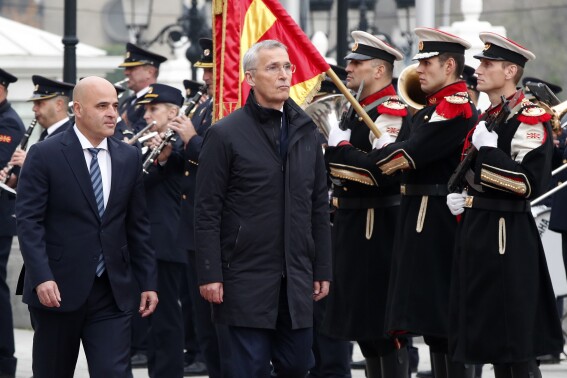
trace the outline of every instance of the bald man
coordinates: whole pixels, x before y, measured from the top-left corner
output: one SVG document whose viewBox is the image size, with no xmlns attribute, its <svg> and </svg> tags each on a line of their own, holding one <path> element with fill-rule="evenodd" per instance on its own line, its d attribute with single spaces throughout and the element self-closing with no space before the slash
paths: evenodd
<svg viewBox="0 0 567 378">
<path fill-rule="evenodd" d="M 106 79 L 90 77 L 80 81 L 73 90 L 75 125 L 68 130 L 31 147 L 20 175 L 16 205 L 19 241 L 26 268 L 23 299 L 28 306 L 34 326 L 33 373 L 35 378 L 73 376 L 80 343 L 82 342 L 92 377 L 130 377 L 130 322 L 136 311 L 143 317 L 150 315 L 157 305 L 155 256 L 149 241 L 150 230 L 142 181 L 141 154 L 138 149 L 109 137 L 113 135 L 116 123 L 118 102 L 115 88 Z"/>
</svg>

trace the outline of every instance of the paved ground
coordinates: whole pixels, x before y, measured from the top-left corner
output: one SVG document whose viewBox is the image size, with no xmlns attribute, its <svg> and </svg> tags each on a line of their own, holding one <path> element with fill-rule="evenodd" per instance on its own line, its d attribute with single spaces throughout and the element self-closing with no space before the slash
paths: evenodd
<svg viewBox="0 0 567 378">
<path fill-rule="evenodd" d="M 31 361 L 32 339 L 33 331 L 18 329 L 15 330 L 16 344 L 16 353 L 18 360 L 17 378 L 28 378 L 32 377 Z M 544 378 L 567 378 L 567 362 L 564 358 L 560 364 L 554 365 L 542 365 L 541 370 Z M 429 354 L 426 346 L 418 339 L 414 345 L 419 348 L 420 361 L 419 370 L 430 370 Z M 77 378 L 89 378 L 86 361 L 84 356 L 81 352 L 77 366 L 75 376 Z M 495 378 L 491 366 L 486 365 L 483 369 L 483 378 Z M 134 378 L 148 377 L 146 369 L 134 369 Z M 365 377 L 363 370 L 352 370 L 352 378 L 360 378 Z M 362 359 L 359 349 L 355 348 L 353 359 L 358 360 Z M 414 373 L 411 377 L 415 377 Z"/>
</svg>

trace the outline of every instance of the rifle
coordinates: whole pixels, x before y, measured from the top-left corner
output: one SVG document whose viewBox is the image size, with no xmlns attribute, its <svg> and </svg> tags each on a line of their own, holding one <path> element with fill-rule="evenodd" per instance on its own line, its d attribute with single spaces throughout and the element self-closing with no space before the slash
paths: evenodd
<svg viewBox="0 0 567 378">
<path fill-rule="evenodd" d="M 464 157 L 449 179 L 448 184 L 448 189 L 450 193 L 461 193 L 463 188 L 464 177 L 471 165 L 478 152 L 475 146 L 471 143 L 470 145 L 464 153 Z M 509 101 L 503 96 L 501 96 L 502 106 L 499 114 L 495 117 L 487 121 L 486 125 L 487 131 L 495 131 L 498 126 L 506 121 L 511 111 L 509 107 Z"/>
</svg>

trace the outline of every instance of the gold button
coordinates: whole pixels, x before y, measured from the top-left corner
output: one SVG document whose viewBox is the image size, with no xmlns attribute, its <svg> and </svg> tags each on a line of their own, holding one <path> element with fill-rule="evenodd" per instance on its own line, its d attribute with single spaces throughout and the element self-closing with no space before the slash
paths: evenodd
<svg viewBox="0 0 567 378">
<path fill-rule="evenodd" d="M 188 199 L 187 198 L 187 197 L 184 193 L 182 196 L 183 201 L 184 200 Z"/>
<path fill-rule="evenodd" d="M 189 171 L 185 171 L 185 176 L 189 176 L 190 172 Z"/>
</svg>

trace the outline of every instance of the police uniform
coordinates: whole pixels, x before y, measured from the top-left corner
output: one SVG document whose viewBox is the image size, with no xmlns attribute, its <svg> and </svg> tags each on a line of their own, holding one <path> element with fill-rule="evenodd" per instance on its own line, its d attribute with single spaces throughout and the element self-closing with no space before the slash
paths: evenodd
<svg viewBox="0 0 567 378">
<path fill-rule="evenodd" d="M 137 100 L 147 92 L 148 88 L 144 88 L 138 92 L 133 94 L 125 99 L 121 104 L 119 111 L 121 115 L 126 114 L 127 124 L 125 120 L 121 120 L 116 126 L 115 136 L 122 141 L 124 136 L 130 137 L 145 127 L 146 124 L 143 118 L 144 114 L 144 107 L 138 105 Z M 159 68 L 160 64 L 166 61 L 167 58 L 143 49 L 131 43 L 127 43 L 126 48 L 125 61 L 118 66 L 122 68 L 135 67 L 145 65 L 150 65 Z"/>
<path fill-rule="evenodd" d="M 549 122 L 550 116 L 543 109 L 527 100 L 520 89 L 510 98 L 511 115 L 491 135 L 498 138 L 492 144 L 481 142 L 487 128 L 478 126 L 472 135 L 478 153 L 467 178 L 468 193 L 464 196 L 464 211 L 458 230 L 451 296 L 450 349 L 455 360 L 466 362 L 494 363 L 496 378 L 520 376 L 516 368 L 540 355 L 558 353 L 562 350 L 563 340 L 552 287 L 538 230 L 530 210 L 530 201 L 546 190 L 550 176 L 552 152 L 552 136 Z M 474 57 L 483 60 L 506 61 L 521 67 L 529 60 L 536 59 L 532 53 L 518 44 L 495 33 L 483 32 L 479 37 L 485 44 L 485 50 Z M 491 106 L 481 118 L 490 121 L 502 110 L 500 104 Z"/>
<path fill-rule="evenodd" d="M 171 154 L 163 165 L 157 161 L 148 168 L 148 174 L 144 176 L 144 183 L 146 198 L 148 204 L 151 227 L 151 241 L 156 254 L 158 273 L 158 290 L 160 294 L 160 301 L 159 306 L 150 318 L 150 326 L 148 336 L 148 347 L 147 351 L 149 375 L 153 377 L 183 377 L 183 327 L 181 310 L 178 303 L 179 299 L 179 288 L 187 259 L 185 255 L 179 252 L 175 241 L 180 223 L 181 169 L 182 159 L 180 149 L 180 143 L 175 143 Z M 176 105 L 181 107 L 183 103 L 183 96 L 179 90 L 167 85 L 155 83 L 150 86 L 148 92 L 136 102 L 144 110 L 144 105 L 164 103 Z"/>
<path fill-rule="evenodd" d="M 201 297 L 197 280 L 197 275 L 195 257 L 194 228 L 195 185 L 199 159 L 199 155 L 205 134 L 211 125 L 213 110 L 213 100 L 210 96 L 206 101 L 196 106 L 192 114 L 191 120 L 197 134 L 191 138 L 184 148 L 184 173 L 182 184 L 181 225 L 177 238 L 177 243 L 180 249 L 190 257 L 186 272 L 187 291 L 188 295 L 185 299 L 184 313 L 186 324 L 195 328 L 200 349 L 205 361 L 209 376 L 213 378 L 221 377 L 221 371 L 216 330 L 211 320 L 210 304 Z M 200 58 L 193 66 L 198 68 L 213 69 L 212 39 L 202 37 L 199 41 L 202 52 Z M 197 374 L 203 367 L 197 363 L 190 365 L 185 369 L 187 373 Z M 185 86 L 187 91 L 199 90 L 189 82 Z M 187 93 L 187 97 L 193 97 L 191 93 Z M 191 305 L 194 310 L 191 314 Z"/>
<path fill-rule="evenodd" d="M 0 189 L 0 336 L 0 375 L 15 376 L 17 360 L 14 355 L 15 350 L 14 343 L 13 325 L 9 287 L 6 282 L 7 272 L 7 265 L 12 243 L 12 239 L 16 232 L 16 223 L 14 215 L 15 197 L 7 191 Z M 0 169 L 6 166 L 24 134 L 25 128 L 19 116 L 12 108 L 8 100 L 0 101 Z M 0 68 L 0 83 L 6 92 L 9 84 L 15 82 L 17 78 Z"/>
<path fill-rule="evenodd" d="M 345 127 L 351 130 L 350 139 L 335 146 L 328 146 L 325 151 L 325 160 L 333 183 L 332 204 L 335 208 L 332 231 L 333 243 L 333 280 L 323 324 L 324 333 L 333 337 L 358 342 L 365 357 L 370 377 L 377 376 L 372 372 L 381 369 L 390 377 L 407 377 L 407 348 L 402 348 L 396 354 L 396 343 L 384 333 L 384 320 L 394 236 L 400 198 L 398 177 L 383 176 L 375 164 L 367 164 L 367 153 L 373 149 L 369 136 L 370 130 L 355 112 L 343 122 Z M 406 122 L 407 108 L 397 96 L 392 84 L 383 79 L 384 87 L 360 100 L 360 104 L 382 133 L 390 134 L 393 139 L 404 138 L 403 133 L 409 131 L 409 126 Z M 346 56 L 346 60 L 364 61 L 372 59 L 384 60 L 393 65 L 395 60 L 403 60 L 403 54 L 371 34 L 356 30 L 352 34 L 355 43 L 351 53 Z M 392 364 L 397 358 L 399 363 Z"/>
<path fill-rule="evenodd" d="M 389 176 L 402 170 L 401 200 L 399 217 L 393 249 L 394 253 L 389 286 L 385 329 L 390 335 L 405 334 L 423 335 L 432 353 L 432 364 L 436 377 L 463 377 L 472 375 L 472 369 L 464 369 L 462 365 L 455 365 L 447 357 L 448 320 L 449 316 L 449 287 L 451 279 L 451 266 L 457 222 L 446 206 L 447 182 L 460 160 L 462 144 L 468 132 L 476 123 L 477 117 L 476 110 L 467 93 L 466 82 L 456 81 L 427 96 L 425 106 L 413 115 L 411 133 L 407 140 L 390 144 L 372 153 L 380 170 Z M 419 50 L 413 59 L 417 60 L 433 58 L 445 53 L 460 55 L 471 45 L 464 40 L 445 32 L 429 28 L 417 28 L 415 32 L 419 38 Z"/>
</svg>

